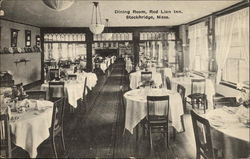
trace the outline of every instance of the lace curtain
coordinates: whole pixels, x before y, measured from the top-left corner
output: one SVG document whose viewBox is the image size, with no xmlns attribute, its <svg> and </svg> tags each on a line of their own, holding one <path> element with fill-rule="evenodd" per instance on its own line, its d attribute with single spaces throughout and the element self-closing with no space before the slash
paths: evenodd
<svg viewBox="0 0 250 159">
<path fill-rule="evenodd" d="M 203 22 L 189 26 L 188 31 L 188 37 L 190 41 L 189 50 L 189 70 L 203 71 L 207 71 L 208 69 L 208 40 L 207 36 L 208 30 L 208 26 L 206 26 L 205 22 Z"/>
<path fill-rule="evenodd" d="M 216 58 L 218 66 L 217 79 L 217 85 L 221 80 L 222 70 L 226 63 L 230 50 L 231 47 L 233 34 L 238 31 L 238 36 L 239 43 L 242 43 L 244 50 L 244 56 L 247 63 L 249 66 L 249 8 L 246 8 L 239 11 L 223 16 L 216 18 L 215 24 L 216 44 Z M 233 29 L 237 29 L 236 31 Z"/>
</svg>

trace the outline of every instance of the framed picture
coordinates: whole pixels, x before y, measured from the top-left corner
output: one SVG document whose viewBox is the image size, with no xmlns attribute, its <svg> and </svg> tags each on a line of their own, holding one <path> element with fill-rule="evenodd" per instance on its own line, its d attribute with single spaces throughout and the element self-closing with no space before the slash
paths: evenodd
<svg viewBox="0 0 250 159">
<path fill-rule="evenodd" d="M 29 30 L 25 30 L 25 45 L 26 47 L 30 47 L 31 45 L 31 31 Z"/>
<path fill-rule="evenodd" d="M 36 35 L 36 46 L 39 47 L 40 47 L 41 42 L 40 35 Z"/>
<path fill-rule="evenodd" d="M 15 29 L 11 29 L 11 47 L 17 47 L 18 31 L 20 30 Z"/>
</svg>

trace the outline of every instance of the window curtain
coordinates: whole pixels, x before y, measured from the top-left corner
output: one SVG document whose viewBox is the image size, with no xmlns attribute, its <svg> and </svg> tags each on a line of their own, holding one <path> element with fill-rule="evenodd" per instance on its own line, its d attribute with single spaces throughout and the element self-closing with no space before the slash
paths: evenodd
<svg viewBox="0 0 250 159">
<path fill-rule="evenodd" d="M 66 43 L 46 43 L 44 44 L 45 60 L 51 59 L 55 59 L 57 61 L 61 59 L 64 60 L 73 60 L 77 58 L 81 55 L 85 56 L 86 54 L 86 45 L 84 44 Z"/>
<path fill-rule="evenodd" d="M 195 24 L 191 26 L 189 26 L 188 31 L 188 37 L 190 41 L 189 50 L 189 70 L 200 69 L 196 71 L 203 71 L 207 70 L 208 60 L 208 40 L 207 38 L 208 28 L 205 23 L 206 22 L 200 22 L 202 23 Z M 196 58 L 196 57 L 198 55 L 202 58 Z M 200 60 L 195 62 L 195 59 Z M 200 64 L 200 66 L 197 66 L 197 64 Z M 202 64 L 201 62 L 202 60 Z"/>
<path fill-rule="evenodd" d="M 233 31 L 236 25 L 239 32 L 239 40 L 243 43 L 245 47 L 244 46 L 246 61 L 247 59 L 249 63 L 249 29 L 248 31 L 249 25 L 249 8 L 248 8 L 220 17 L 216 18 L 215 25 L 216 45 L 216 58 L 218 67 L 216 83 L 219 84 L 221 80 L 222 72 L 222 70 L 226 63 L 227 58 L 229 54 L 230 48 L 232 43 Z"/>
</svg>

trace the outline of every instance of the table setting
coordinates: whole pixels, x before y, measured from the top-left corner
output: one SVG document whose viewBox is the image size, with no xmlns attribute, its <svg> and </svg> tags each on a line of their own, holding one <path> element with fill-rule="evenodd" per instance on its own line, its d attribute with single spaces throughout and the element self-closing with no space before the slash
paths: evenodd
<svg viewBox="0 0 250 159">
<path fill-rule="evenodd" d="M 12 142 L 16 145 L 20 147 L 28 152 L 31 158 L 35 158 L 37 155 L 37 148 L 42 142 L 48 138 L 50 134 L 49 129 L 51 125 L 52 117 L 53 106 L 53 102 L 48 101 L 44 100 L 24 99 L 20 100 L 16 100 L 16 98 L 10 98 L 6 97 L 1 105 L 1 113 L 8 113 L 10 120 L 11 133 L 13 134 Z"/>
<path fill-rule="evenodd" d="M 221 108 L 216 109 L 208 111 L 204 116 L 209 122 L 211 126 L 212 139 L 215 146 L 222 150 L 224 152 L 225 158 L 236 158 L 243 157 L 245 157 L 250 154 L 242 154 L 242 152 L 247 152 L 247 146 L 248 148 L 249 146 L 249 139 L 250 141 L 249 132 L 250 125 L 249 112 L 249 108 L 246 107 L 242 105 L 241 105 L 237 107 L 230 107 L 224 106 Z M 245 149 L 246 151 L 241 151 Z"/>
</svg>

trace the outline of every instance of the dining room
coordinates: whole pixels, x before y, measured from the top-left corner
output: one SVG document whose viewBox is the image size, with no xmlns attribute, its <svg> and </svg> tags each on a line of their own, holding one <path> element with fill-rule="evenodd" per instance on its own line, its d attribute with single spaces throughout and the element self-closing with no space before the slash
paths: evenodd
<svg viewBox="0 0 250 159">
<path fill-rule="evenodd" d="M 169 159 L 241 159 L 250 157 L 250 135 L 249 56 L 249 0 L 186 0 L 178 1 L 168 0 L 164 1 L 150 0 L 101 0 L 97 1 L 79 0 L 0 0 L 0 106 L 1 158 L 130 158 Z"/>
</svg>

